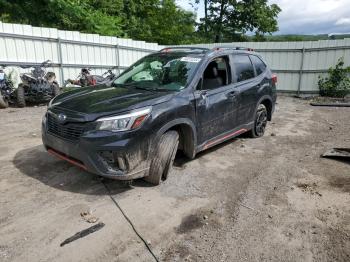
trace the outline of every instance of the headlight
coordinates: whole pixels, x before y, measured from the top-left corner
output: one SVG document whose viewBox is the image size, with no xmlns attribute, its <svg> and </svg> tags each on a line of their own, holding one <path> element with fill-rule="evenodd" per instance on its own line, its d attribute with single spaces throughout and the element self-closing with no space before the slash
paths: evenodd
<svg viewBox="0 0 350 262">
<path fill-rule="evenodd" d="M 130 130 L 135 129 L 141 126 L 149 116 L 151 111 L 151 110 L 150 106 L 146 108 L 140 109 L 127 114 L 117 116 L 109 117 L 102 118 L 97 120 L 97 130 L 104 130 L 116 132 Z"/>
</svg>

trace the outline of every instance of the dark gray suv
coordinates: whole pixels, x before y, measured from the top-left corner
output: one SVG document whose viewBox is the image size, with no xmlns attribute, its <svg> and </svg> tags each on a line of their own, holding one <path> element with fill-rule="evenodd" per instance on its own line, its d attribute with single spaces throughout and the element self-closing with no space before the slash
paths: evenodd
<svg viewBox="0 0 350 262">
<path fill-rule="evenodd" d="M 177 151 L 182 150 L 187 157 L 194 158 L 197 153 L 248 131 L 251 137 L 261 137 L 264 133 L 267 121 L 271 120 L 275 105 L 277 80 L 259 54 L 245 48 L 218 48 L 214 49 L 179 47 L 165 49 L 142 58 L 126 70 L 113 81 L 111 85 L 101 85 L 83 88 L 59 95 L 51 101 L 42 122 L 42 134 L 43 144 L 50 153 L 95 174 L 115 179 L 128 180 L 144 177 L 148 181 L 156 185 L 167 178 Z"/>
</svg>

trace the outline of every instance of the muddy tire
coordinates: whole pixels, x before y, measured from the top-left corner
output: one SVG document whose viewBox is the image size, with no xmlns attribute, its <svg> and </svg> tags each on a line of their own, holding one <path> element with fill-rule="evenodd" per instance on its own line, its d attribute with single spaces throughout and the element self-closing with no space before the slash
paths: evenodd
<svg viewBox="0 0 350 262">
<path fill-rule="evenodd" d="M 254 125 L 253 129 L 249 131 L 249 136 L 253 138 L 261 137 L 264 135 L 267 123 L 267 115 L 268 113 L 266 108 L 265 105 L 261 104 L 258 107 L 258 108 L 255 115 Z"/>
<path fill-rule="evenodd" d="M 0 109 L 3 108 L 7 108 L 9 105 L 7 100 L 3 97 L 1 93 L 0 94 Z"/>
<path fill-rule="evenodd" d="M 161 136 L 158 146 L 157 151 L 153 160 L 151 164 L 149 174 L 144 180 L 154 185 L 159 185 L 161 181 L 166 179 L 172 168 L 173 162 L 177 151 L 179 140 L 179 134 L 175 131 L 169 131 Z"/>
<path fill-rule="evenodd" d="M 17 89 L 17 94 L 16 92 L 17 98 L 17 103 L 18 107 L 21 107 L 22 108 L 26 106 L 25 95 L 25 93 L 24 86 L 20 84 Z"/>
<path fill-rule="evenodd" d="M 54 97 L 60 94 L 60 89 L 59 85 L 55 82 L 53 82 L 52 85 L 53 91 L 53 95 Z"/>
</svg>

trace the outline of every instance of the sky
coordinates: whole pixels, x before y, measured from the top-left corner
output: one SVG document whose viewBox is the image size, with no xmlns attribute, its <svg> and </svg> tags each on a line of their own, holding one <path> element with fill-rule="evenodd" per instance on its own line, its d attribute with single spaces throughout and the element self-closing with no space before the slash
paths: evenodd
<svg viewBox="0 0 350 262">
<path fill-rule="evenodd" d="M 350 33 L 350 0 L 269 0 L 270 4 L 275 3 L 279 5 L 282 10 L 278 17 L 279 31 L 277 34 L 318 34 L 341 33 Z M 187 10 L 193 10 L 193 7 L 189 4 L 190 0 L 176 0 L 177 4 Z M 199 5 L 197 13 L 197 17 L 204 17 L 203 5 Z"/>
</svg>

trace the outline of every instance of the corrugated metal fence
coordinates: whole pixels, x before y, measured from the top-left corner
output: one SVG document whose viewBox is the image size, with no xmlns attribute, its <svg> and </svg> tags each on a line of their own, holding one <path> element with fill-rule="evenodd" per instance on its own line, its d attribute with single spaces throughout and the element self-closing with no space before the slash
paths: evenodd
<svg viewBox="0 0 350 262">
<path fill-rule="evenodd" d="M 51 70 L 55 71 L 61 84 L 68 78 L 75 78 L 83 66 L 92 68 L 94 74 L 101 74 L 109 68 L 116 66 L 119 72 L 140 58 L 163 47 L 157 44 L 112 37 L 101 36 L 94 34 L 84 34 L 72 31 L 63 31 L 51 28 L 34 27 L 27 25 L 0 23 L 0 65 L 21 65 L 28 66 L 39 64 L 45 60 L 49 59 L 54 63 Z M 329 67 L 334 66 L 339 58 L 343 57 L 346 65 L 350 66 L 350 39 L 343 40 L 333 40 L 306 42 L 252 42 L 197 45 L 205 47 L 224 46 L 228 47 L 241 46 L 253 48 L 263 56 L 270 66 L 278 75 L 278 91 L 304 93 L 317 93 L 318 89 L 317 84 L 318 76 L 325 74 Z"/>
<path fill-rule="evenodd" d="M 39 64 L 46 60 L 50 60 L 53 62 L 51 70 L 55 72 L 61 85 L 68 78 L 73 79 L 77 77 L 82 67 L 88 67 L 92 69 L 92 74 L 101 74 L 111 67 L 116 67 L 115 71 L 119 72 L 137 60 L 146 55 L 163 48 L 155 43 L 147 43 L 143 41 L 136 41 L 129 39 L 125 39 L 114 37 L 101 36 L 96 34 L 85 34 L 73 31 L 64 31 L 51 28 L 35 27 L 25 25 L 2 23 L 0 21 L 0 65 L 27 66 L 31 66 Z M 27 68 L 22 71 L 28 71 Z"/>
<path fill-rule="evenodd" d="M 344 40 L 325 40 L 317 41 L 295 42 L 246 42 L 215 44 L 195 45 L 193 46 L 208 47 L 210 48 L 215 46 L 230 47 L 249 47 L 260 53 L 264 58 L 272 69 L 278 76 L 278 91 L 298 93 L 318 93 L 318 76 L 323 75 L 327 72 L 328 68 L 335 65 L 340 57 L 344 58 L 345 65 L 350 66 L 350 39 Z"/>
</svg>

